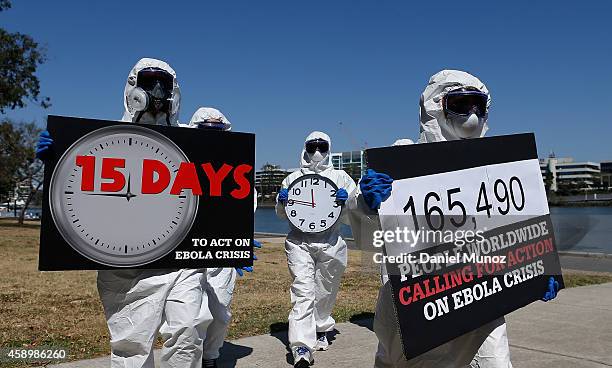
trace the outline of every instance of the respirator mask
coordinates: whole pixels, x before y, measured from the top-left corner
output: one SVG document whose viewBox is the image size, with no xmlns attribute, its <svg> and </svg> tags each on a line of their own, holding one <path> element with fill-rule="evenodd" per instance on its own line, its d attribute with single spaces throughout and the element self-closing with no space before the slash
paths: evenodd
<svg viewBox="0 0 612 368">
<path fill-rule="evenodd" d="M 174 87 L 174 77 L 165 70 L 158 68 L 151 67 L 140 70 L 137 75 L 136 82 L 136 87 L 131 90 L 127 96 L 128 104 L 133 111 L 138 113 L 135 122 L 138 122 L 145 112 L 149 112 L 155 116 L 159 113 L 165 113 L 168 119 L 172 105 L 172 94 Z"/>
</svg>

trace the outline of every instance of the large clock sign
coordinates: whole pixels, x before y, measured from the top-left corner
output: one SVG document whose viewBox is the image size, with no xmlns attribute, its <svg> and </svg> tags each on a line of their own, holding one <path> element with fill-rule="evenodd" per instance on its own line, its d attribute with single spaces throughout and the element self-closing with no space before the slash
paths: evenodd
<svg viewBox="0 0 612 368">
<path fill-rule="evenodd" d="M 190 161 L 179 147 L 166 137 L 150 129 L 131 125 L 118 125 L 95 130 L 78 140 L 62 156 L 52 175 L 50 196 L 51 212 L 56 225 L 67 242 L 79 253 L 99 263 L 114 266 L 137 266 L 151 262 L 164 256 L 183 240 L 193 224 L 198 206 L 198 198 L 189 190 L 177 195 L 170 194 L 170 186 L 157 195 L 146 195 L 141 192 L 142 184 L 141 172 L 144 160 L 156 159 L 162 162 L 175 173 L 181 162 Z M 117 158 L 123 161 L 117 166 Z"/>
<path fill-rule="evenodd" d="M 248 133 L 195 129 L 56 116 L 48 116 L 46 127 L 53 139 L 53 144 L 45 158 L 39 258 L 39 271 L 125 269 L 194 269 L 218 267 L 243 267 L 253 265 L 254 199 L 254 158 L 255 136 Z"/>
<path fill-rule="evenodd" d="M 288 201 L 285 207 L 285 211 L 291 224 L 300 230 L 305 233 L 319 233 L 331 228 L 338 220 L 341 214 L 342 207 L 336 200 L 337 185 L 330 179 L 320 175 L 314 174 L 310 174 L 299 177 L 288 186 Z"/>
</svg>

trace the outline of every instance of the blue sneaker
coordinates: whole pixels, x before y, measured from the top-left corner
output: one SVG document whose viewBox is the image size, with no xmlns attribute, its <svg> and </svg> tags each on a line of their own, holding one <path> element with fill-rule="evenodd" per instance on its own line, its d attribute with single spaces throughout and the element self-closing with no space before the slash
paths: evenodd
<svg viewBox="0 0 612 368">
<path fill-rule="evenodd" d="M 315 362 L 310 351 L 306 346 L 299 346 L 294 349 L 294 368 L 306 368 L 311 366 Z"/>
</svg>

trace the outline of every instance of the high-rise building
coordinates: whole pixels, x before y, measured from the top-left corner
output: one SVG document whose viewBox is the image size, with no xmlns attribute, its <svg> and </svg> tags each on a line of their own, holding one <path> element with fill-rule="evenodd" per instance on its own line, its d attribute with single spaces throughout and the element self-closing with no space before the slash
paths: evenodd
<svg viewBox="0 0 612 368">
<path fill-rule="evenodd" d="M 331 156 L 332 164 L 335 169 L 341 169 L 348 173 L 356 182 L 362 177 L 365 172 L 367 168 L 364 159 L 363 151 L 348 151 L 346 152 L 332 153 Z"/>
</svg>

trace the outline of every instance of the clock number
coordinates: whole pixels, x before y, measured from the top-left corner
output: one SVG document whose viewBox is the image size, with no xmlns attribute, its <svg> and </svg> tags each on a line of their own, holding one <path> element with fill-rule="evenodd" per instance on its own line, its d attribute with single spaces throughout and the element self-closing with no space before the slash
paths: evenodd
<svg viewBox="0 0 612 368">
<path fill-rule="evenodd" d="M 334 218 L 335 216 L 334 217 L 334 212 L 333 211 L 329 213 L 328 217 L 330 218 Z"/>
<path fill-rule="evenodd" d="M 112 180 L 112 182 L 106 183 L 101 183 L 101 191 L 106 192 L 117 192 L 121 191 L 124 187 L 126 183 L 125 177 L 122 172 L 115 169 L 120 168 L 125 168 L 125 159 L 117 158 L 103 158 L 102 162 L 101 179 L 107 179 Z"/>
<path fill-rule="evenodd" d="M 311 178 L 311 185 L 317 185 L 318 187 L 319 183 L 319 178 Z"/>
<path fill-rule="evenodd" d="M 296 210 L 291 210 L 290 215 L 292 217 L 296 217 L 297 213 L 296 214 Z"/>
<path fill-rule="evenodd" d="M 336 195 L 337 190 L 333 189 L 329 192 L 331 192 L 331 196 L 330 194 L 331 197 L 335 197 Z"/>
<path fill-rule="evenodd" d="M 434 205 L 429 208 L 429 202 L 430 198 L 434 198 L 438 201 L 440 201 L 440 198 L 436 192 L 429 192 L 425 197 L 424 207 L 425 217 L 428 225 L 430 229 L 435 230 L 441 230 L 444 226 L 444 220 L 443 213 L 440 207 Z M 431 217 L 433 212 L 437 212 L 440 219 L 439 227 L 434 227 L 432 223 Z"/>
<path fill-rule="evenodd" d="M 460 227 L 464 225 L 467 221 L 466 210 L 462 202 L 458 201 L 452 201 L 451 196 L 456 193 L 460 193 L 460 189 L 458 186 L 457 188 L 453 188 L 448 190 L 447 193 L 449 206 L 449 210 L 452 211 L 453 207 L 459 206 L 461 209 L 462 213 L 462 217 L 461 221 L 457 222 L 454 218 L 450 217 L 450 222 L 456 227 Z"/>
<path fill-rule="evenodd" d="M 94 186 L 95 164 L 95 156 L 76 156 L 76 165 L 81 167 L 81 191 L 94 191 Z"/>
<path fill-rule="evenodd" d="M 314 222 L 311 222 L 308 227 L 309 227 L 310 230 L 315 230 L 316 228 L 316 226 Z"/>
<path fill-rule="evenodd" d="M 486 183 L 482 182 L 480 187 L 478 199 L 477 204 L 477 209 L 476 207 L 477 212 L 485 211 L 486 209 L 488 218 L 490 218 L 491 217 L 490 212 L 491 207 L 492 209 L 492 204 L 489 204 L 486 191 L 485 184 Z M 484 206 L 481 206 L 481 198 L 482 200 L 484 196 Z"/>
<path fill-rule="evenodd" d="M 410 209 L 414 224 L 414 230 L 419 229 L 418 222 L 415 209 L 413 196 L 410 196 L 410 197 L 407 203 L 404 207 L 403 209 L 404 213 L 408 211 L 408 209 Z"/>
<path fill-rule="evenodd" d="M 324 219 L 322 220 L 321 221 L 321 227 L 324 228 L 326 227 L 326 220 Z"/>
<path fill-rule="evenodd" d="M 293 188 L 292 190 L 292 194 L 296 196 L 298 196 L 302 193 L 301 192 L 300 188 Z"/>
<path fill-rule="evenodd" d="M 306 181 L 304 180 L 302 180 L 300 184 L 301 187 L 307 187 Z"/>
<path fill-rule="evenodd" d="M 300 223 L 300 226 L 304 226 L 303 225 L 305 221 L 305 219 L 299 219 Z"/>
<path fill-rule="evenodd" d="M 293 201 L 295 200 L 288 200 L 287 202 L 287 206 L 293 206 L 295 202 Z"/>
</svg>

